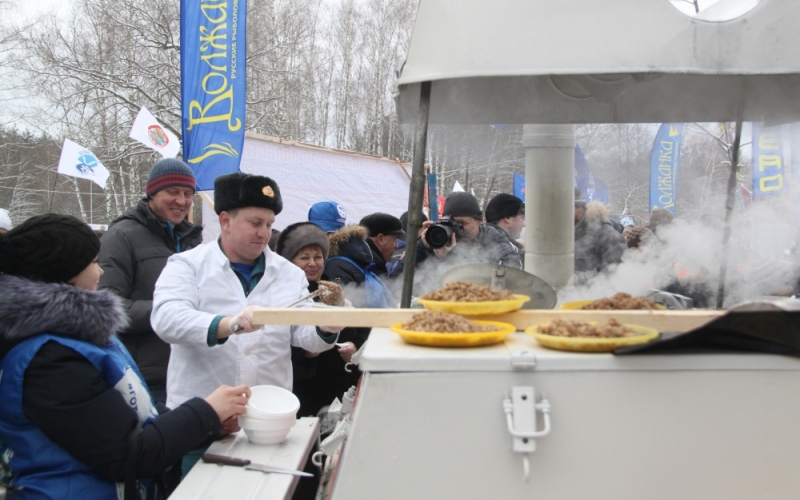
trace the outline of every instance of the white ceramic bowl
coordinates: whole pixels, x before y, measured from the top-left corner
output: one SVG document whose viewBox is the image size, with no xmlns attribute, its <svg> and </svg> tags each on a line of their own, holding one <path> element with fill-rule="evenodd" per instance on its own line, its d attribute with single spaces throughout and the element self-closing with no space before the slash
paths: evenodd
<svg viewBox="0 0 800 500">
<path fill-rule="evenodd" d="M 280 416 L 277 416 L 266 414 L 257 410 L 255 410 L 248 406 L 242 416 L 248 419 L 253 420 L 257 420 L 262 421 L 271 420 L 283 422 L 294 422 L 296 418 L 296 414 L 288 414 Z"/>
<path fill-rule="evenodd" d="M 294 415 L 284 419 L 260 419 L 248 417 L 244 415 L 242 415 L 237 418 L 241 428 L 256 430 L 279 430 L 293 427 L 296 422 Z"/>
<path fill-rule="evenodd" d="M 289 416 L 295 417 L 300 405 L 299 399 L 291 392 L 280 387 L 268 385 L 251 387 L 251 396 L 248 402 L 246 409 L 247 416 L 265 419 L 278 419 L 285 418 Z"/>
<path fill-rule="evenodd" d="M 273 430 L 260 430 L 250 429 L 243 427 L 249 441 L 255 444 L 277 444 L 283 442 L 286 438 L 291 430 L 291 427 L 285 429 Z"/>
</svg>

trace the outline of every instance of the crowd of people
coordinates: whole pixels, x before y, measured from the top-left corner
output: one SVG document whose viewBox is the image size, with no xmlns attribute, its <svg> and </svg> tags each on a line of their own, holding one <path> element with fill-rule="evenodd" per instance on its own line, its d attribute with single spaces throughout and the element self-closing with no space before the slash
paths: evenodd
<svg viewBox="0 0 800 500">
<path fill-rule="evenodd" d="M 344 288 L 347 307 L 389 308 L 399 306 L 391 285 L 402 279 L 407 245 L 418 245 L 415 266 L 434 265 L 441 268 L 477 261 L 523 269 L 524 249 L 520 240 L 525 223 L 525 202 L 510 194 L 498 194 L 482 210 L 475 196 L 461 191 L 447 197 L 439 224 L 426 220 L 418 234 L 408 235 L 408 216 L 375 212 L 348 226 L 344 210 L 335 201 L 322 201 L 310 207 L 307 221 L 291 221 L 281 233 L 272 228 L 284 205 L 278 184 L 267 177 L 236 172 L 215 179 L 213 204 L 221 226 L 220 238 L 202 245 L 202 228 L 188 221 L 197 182 L 190 167 L 178 159 L 162 159 L 153 166 L 147 182 L 146 196 L 113 222 L 101 238 L 73 216 L 50 214 L 32 217 L 13 228 L 7 211 L 0 210 L 0 383 L 4 403 L 0 408 L 0 462 L 4 469 L 7 498 L 114 498 L 124 490 L 127 498 L 162 498 L 213 440 L 238 430 L 237 416 L 243 414 L 252 386 L 270 384 L 294 391 L 302 403 L 298 416 L 316 415 L 358 381 L 358 369 L 344 369 L 370 335 L 367 327 L 255 325 L 253 315 L 255 307 L 284 307 L 317 290 L 322 279 Z M 575 281 L 586 281 L 620 262 L 625 254 L 657 240 L 659 227 L 670 223 L 671 212 L 654 210 L 649 227 L 623 226 L 609 218 L 605 206 L 587 202 L 575 189 Z"/>
</svg>

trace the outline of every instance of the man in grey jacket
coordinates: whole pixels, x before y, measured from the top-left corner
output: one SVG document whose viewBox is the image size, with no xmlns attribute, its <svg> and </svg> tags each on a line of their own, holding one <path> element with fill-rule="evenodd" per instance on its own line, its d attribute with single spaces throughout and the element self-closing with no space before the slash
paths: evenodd
<svg viewBox="0 0 800 500">
<path fill-rule="evenodd" d="M 493 226 L 499 231 L 506 235 L 510 243 L 514 246 L 522 261 L 524 261 L 524 249 L 522 244 L 517 241 L 520 237 L 521 233 L 525 226 L 525 204 L 522 199 L 507 193 L 500 193 L 491 199 L 487 205 L 485 211 L 485 217 L 487 224 Z"/>
<path fill-rule="evenodd" d="M 588 204 L 579 189 L 575 187 L 575 245 L 574 249 L 575 265 L 575 285 L 585 284 L 593 277 L 607 270 L 610 266 L 620 263 L 627 246 L 624 237 L 614 229 L 608 217 L 608 209 L 597 200 Z"/>
<path fill-rule="evenodd" d="M 185 220 L 191 209 L 196 185 L 194 174 L 188 165 L 177 159 L 167 158 L 159 161 L 153 166 L 148 179 L 145 197 L 113 222 L 101 239 L 101 247 L 98 261 L 104 271 L 99 287 L 111 290 L 123 299 L 132 323 L 120 336 L 139 367 L 153 397 L 162 403 L 166 402 L 166 376 L 171 347 L 156 335 L 150 324 L 153 294 L 156 282 L 171 255 L 196 247 L 202 240 L 202 228 Z"/>
</svg>

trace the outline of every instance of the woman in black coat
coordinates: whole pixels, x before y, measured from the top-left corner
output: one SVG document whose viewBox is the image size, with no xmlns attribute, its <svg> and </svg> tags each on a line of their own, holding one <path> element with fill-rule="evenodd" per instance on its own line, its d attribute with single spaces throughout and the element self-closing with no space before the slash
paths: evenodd
<svg viewBox="0 0 800 500">
<path fill-rule="evenodd" d="M 342 396 L 356 380 L 351 373 L 346 372 L 344 366 L 362 343 L 358 343 L 352 328 L 346 328 L 340 333 L 337 349 L 326 351 L 318 355 L 313 355 L 299 348 L 293 348 L 294 392 L 301 401 L 299 416 L 316 416 L 320 409 L 328 405 L 336 398 L 342 399 Z M 329 242 L 327 234 L 313 223 L 301 222 L 289 226 L 281 233 L 276 248 L 277 253 L 301 268 L 305 273 L 309 284 L 308 289 L 310 293 L 317 290 L 319 281 L 324 278 L 323 271 L 329 252 Z"/>
</svg>

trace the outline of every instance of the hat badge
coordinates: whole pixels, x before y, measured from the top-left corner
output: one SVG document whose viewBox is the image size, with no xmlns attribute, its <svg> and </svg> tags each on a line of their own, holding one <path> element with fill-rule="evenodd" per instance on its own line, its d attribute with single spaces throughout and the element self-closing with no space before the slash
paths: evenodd
<svg viewBox="0 0 800 500">
<path fill-rule="evenodd" d="M 262 192 L 264 195 L 272 198 L 275 194 L 273 190 L 270 186 L 264 186 L 262 190 Z"/>
</svg>

